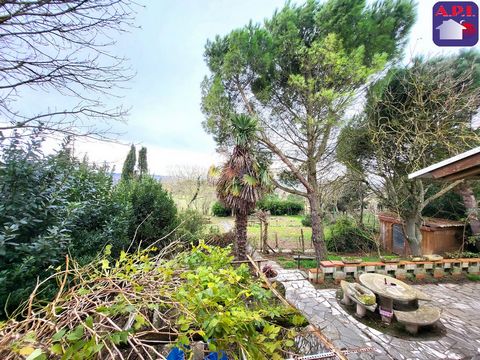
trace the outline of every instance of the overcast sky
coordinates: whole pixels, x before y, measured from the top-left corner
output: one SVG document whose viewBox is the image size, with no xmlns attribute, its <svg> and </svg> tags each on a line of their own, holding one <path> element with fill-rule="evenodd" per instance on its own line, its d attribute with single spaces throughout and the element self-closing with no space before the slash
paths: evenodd
<svg viewBox="0 0 480 360">
<path fill-rule="evenodd" d="M 155 1 L 145 1 L 147 7 L 139 11 L 137 23 L 141 28 L 123 36 L 112 51 L 130 59 L 131 65 L 137 74 L 125 92 L 124 105 L 132 108 L 127 124 L 115 126 L 116 130 L 123 133 L 122 141 L 126 143 L 130 142 L 148 147 L 149 167 L 153 173 L 167 175 L 174 166 L 188 166 L 207 167 L 218 160 L 215 154 L 215 145 L 211 138 L 201 127 L 203 116 L 200 110 L 200 84 L 207 71 L 203 58 L 203 50 L 207 39 L 211 39 L 217 34 L 225 34 L 235 28 L 243 26 L 251 19 L 257 23 L 270 16 L 276 8 L 282 7 L 284 0 L 210 0 Z M 432 8 L 435 0 L 421 0 L 418 9 L 418 20 L 411 33 L 410 41 L 405 53 L 406 60 L 420 54 L 435 55 L 445 51 L 449 52 L 458 51 L 458 48 L 439 48 L 432 43 Z M 91 161 L 101 162 L 106 161 L 116 166 L 118 172 L 128 151 L 128 146 L 91 142 L 87 144 L 78 143 L 76 147 L 77 155 L 82 156 L 86 151 Z M 41 101 L 41 96 L 30 101 Z"/>
</svg>

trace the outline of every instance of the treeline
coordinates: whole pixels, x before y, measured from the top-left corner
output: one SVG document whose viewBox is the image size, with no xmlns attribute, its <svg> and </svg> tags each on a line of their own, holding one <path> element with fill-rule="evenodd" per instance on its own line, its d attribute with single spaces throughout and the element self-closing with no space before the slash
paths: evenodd
<svg viewBox="0 0 480 360">
<path fill-rule="evenodd" d="M 271 215 L 277 216 L 288 215 L 297 215 L 301 214 L 304 210 L 304 202 L 296 197 L 292 196 L 288 196 L 287 198 L 281 198 L 276 194 L 268 194 L 258 201 L 255 208 L 266 211 L 269 211 Z M 213 204 L 212 209 L 212 215 L 219 217 L 223 217 L 232 216 L 232 210 L 225 206 L 220 202 L 218 201 Z"/>
</svg>

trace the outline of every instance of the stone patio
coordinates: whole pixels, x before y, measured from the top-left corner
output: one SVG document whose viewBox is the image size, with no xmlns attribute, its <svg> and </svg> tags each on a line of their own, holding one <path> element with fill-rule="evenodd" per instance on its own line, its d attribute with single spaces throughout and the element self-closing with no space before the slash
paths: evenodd
<svg viewBox="0 0 480 360">
<path fill-rule="evenodd" d="M 285 285 L 287 299 L 292 303 L 339 348 L 373 347 L 375 352 L 348 355 L 348 359 L 393 359 L 397 360 L 406 359 L 480 359 L 480 283 L 425 285 L 416 286 L 422 291 L 432 296 L 434 300 L 430 303 L 441 308 L 443 312 L 440 320 L 446 329 L 445 335 L 435 340 L 406 340 L 384 334 L 359 322 L 339 305 L 335 297 L 336 289 L 317 290 L 306 278 L 306 274 L 298 270 L 285 270 L 275 263 L 271 263 L 278 273 L 277 279 Z"/>
</svg>

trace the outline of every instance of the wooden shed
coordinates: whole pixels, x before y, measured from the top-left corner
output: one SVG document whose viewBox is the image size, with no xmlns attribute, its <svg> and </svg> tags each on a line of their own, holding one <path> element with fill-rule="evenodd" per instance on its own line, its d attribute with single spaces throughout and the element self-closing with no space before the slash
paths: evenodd
<svg viewBox="0 0 480 360">
<path fill-rule="evenodd" d="M 459 250 L 462 245 L 463 228 L 464 226 L 463 222 L 434 218 L 424 218 L 424 222 L 421 228 L 422 236 L 422 254 L 426 255 L 433 254 L 442 254 L 446 252 L 451 252 Z M 410 248 L 403 231 L 402 221 L 395 214 L 389 213 L 382 213 L 378 216 L 380 224 L 380 238 L 381 244 L 386 251 L 401 255 L 411 255 Z"/>
</svg>

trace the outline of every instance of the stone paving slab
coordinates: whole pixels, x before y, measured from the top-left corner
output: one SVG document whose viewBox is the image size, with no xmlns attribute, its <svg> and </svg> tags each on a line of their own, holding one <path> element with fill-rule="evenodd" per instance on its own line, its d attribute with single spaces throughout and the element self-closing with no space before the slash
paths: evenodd
<svg viewBox="0 0 480 360">
<path fill-rule="evenodd" d="M 339 348 L 349 348 L 370 346 L 375 348 L 375 352 L 349 355 L 348 359 L 374 359 L 378 360 L 387 359 L 401 360 L 412 359 L 426 360 L 435 359 L 480 359 L 480 283 L 421 285 L 414 286 L 431 296 L 433 300 L 428 304 L 439 307 L 443 310 L 440 322 L 446 327 L 446 335 L 436 340 L 406 340 L 384 334 L 359 322 L 352 316 L 344 311 L 335 297 L 336 289 L 326 289 L 318 290 L 308 281 L 304 273 L 298 270 L 285 270 L 272 261 L 271 264 L 278 273 L 277 279 L 284 284 L 286 291 L 286 298 L 292 303 Z"/>
</svg>

